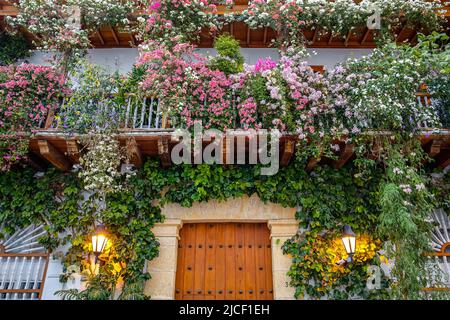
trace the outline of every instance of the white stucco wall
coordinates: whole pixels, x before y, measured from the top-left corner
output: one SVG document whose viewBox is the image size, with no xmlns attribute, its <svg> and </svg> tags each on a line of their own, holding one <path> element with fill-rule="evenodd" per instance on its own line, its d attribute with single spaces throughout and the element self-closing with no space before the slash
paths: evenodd
<svg viewBox="0 0 450 320">
<path fill-rule="evenodd" d="M 82 276 L 79 274 L 75 273 L 70 277 L 66 283 L 60 283 L 59 279 L 63 272 L 62 260 L 55 258 L 50 255 L 48 267 L 42 295 L 42 300 L 59 300 L 62 298 L 54 293 L 60 290 L 75 289 L 80 289 Z"/>
<path fill-rule="evenodd" d="M 89 51 L 89 58 L 92 63 L 98 64 L 106 68 L 112 72 L 117 71 L 124 74 L 130 71 L 138 55 L 138 50 L 134 48 L 116 48 L 112 49 L 93 49 Z M 311 55 L 307 60 L 312 65 L 323 65 L 330 68 L 337 64 L 342 62 L 351 57 L 359 58 L 370 53 L 372 49 L 308 49 Z M 254 64 L 258 58 L 270 57 L 275 60 L 279 59 L 279 55 L 276 49 L 266 48 L 242 48 L 241 51 L 245 58 L 246 64 Z M 27 60 L 31 63 L 38 64 L 48 64 L 49 55 L 42 52 L 36 52 Z M 215 49 L 197 49 L 200 53 L 208 55 L 215 55 Z"/>
</svg>

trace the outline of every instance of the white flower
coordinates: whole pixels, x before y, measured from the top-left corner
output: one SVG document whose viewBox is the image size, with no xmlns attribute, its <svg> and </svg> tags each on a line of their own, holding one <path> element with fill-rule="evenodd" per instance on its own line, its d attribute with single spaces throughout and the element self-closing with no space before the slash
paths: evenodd
<svg viewBox="0 0 450 320">
<path fill-rule="evenodd" d="M 416 190 L 421 191 L 421 190 L 425 190 L 425 185 L 422 183 L 418 184 L 416 184 Z"/>
</svg>

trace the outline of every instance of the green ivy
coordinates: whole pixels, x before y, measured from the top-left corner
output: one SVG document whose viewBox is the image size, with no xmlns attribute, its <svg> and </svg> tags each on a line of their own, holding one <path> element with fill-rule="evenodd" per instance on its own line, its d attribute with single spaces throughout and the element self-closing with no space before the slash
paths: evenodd
<svg viewBox="0 0 450 320">
<path fill-rule="evenodd" d="M 359 158 L 353 164 L 337 170 L 327 166 L 320 166 L 310 173 L 304 171 L 305 163 L 296 160 L 273 176 L 260 176 L 260 166 L 238 165 L 180 165 L 161 170 L 158 160 L 149 160 L 134 176 L 123 182 L 124 188 L 121 192 L 108 194 L 105 199 L 106 209 L 99 211 L 93 197 L 83 200 L 81 183 L 75 174 L 49 170 L 40 178 L 30 169 L 6 172 L 0 175 L 0 222 L 4 236 L 32 223 L 45 224 L 48 235 L 39 240 L 51 250 L 64 243 L 70 243 L 70 248 L 63 259 L 66 273 L 61 280 L 67 280 L 74 265 L 80 270 L 88 270 L 87 259 L 89 255 L 89 236 L 93 229 L 95 213 L 100 212 L 99 217 L 111 234 L 112 247 L 98 273 L 89 275 L 87 289 L 80 292 L 73 290 L 58 292 L 66 299 L 111 299 L 120 278 L 124 283 L 120 299 L 145 299 L 142 286 L 151 276 L 143 271 L 145 263 L 158 255 L 158 242 L 151 230 L 155 223 L 164 221 L 160 208 L 168 203 L 177 203 L 188 208 L 195 203 L 257 195 L 264 202 L 276 203 L 286 207 L 297 207 L 298 226 L 306 232 L 298 234 L 283 245 L 284 252 L 292 256 L 292 265 L 288 274 L 296 291 L 296 297 L 307 295 L 312 298 L 319 298 L 325 295 L 335 299 L 347 299 L 357 296 L 368 299 L 402 298 L 415 299 L 424 296 L 419 290 L 426 284 L 424 278 L 415 279 L 417 275 L 426 275 L 425 258 L 421 255 L 427 251 L 428 227 L 425 215 L 435 206 L 428 191 L 423 194 L 405 195 L 400 186 L 406 182 L 398 180 L 392 169 L 411 170 L 411 175 L 403 177 L 411 184 L 429 183 L 423 177 L 425 172 L 417 169 L 424 155 L 412 152 L 419 146 L 401 140 L 396 146 L 403 146 L 402 155 L 394 146 L 385 157 L 386 168 L 376 161 Z M 389 250 L 389 258 L 395 258 L 394 274 L 397 280 L 393 283 L 383 275 L 380 290 L 367 290 L 368 265 L 380 266 L 381 253 L 374 255 L 335 274 L 333 266 L 317 247 L 318 243 L 326 244 L 339 237 L 342 226 L 349 224 L 357 234 L 367 234 L 377 243 L 376 250 L 381 250 L 381 244 L 389 240 L 402 250 Z M 413 211 L 405 210 L 404 200 L 414 204 Z"/>
<path fill-rule="evenodd" d="M 85 271 L 90 268 L 86 263 L 89 256 L 89 237 L 94 227 L 95 220 L 101 220 L 111 234 L 112 249 L 105 263 L 101 266 L 98 274 L 88 276 L 88 289 L 75 295 L 80 299 L 103 299 L 113 294 L 118 278 L 124 279 L 124 286 L 121 298 L 145 298 L 142 291 L 137 296 L 135 288 L 143 285 L 144 281 L 150 278 L 149 274 L 143 272 L 146 260 L 151 260 L 158 255 L 159 244 L 151 230 L 155 223 L 163 221 L 159 206 L 152 205 L 153 201 L 161 197 L 163 183 L 158 184 L 157 178 L 164 180 L 164 176 L 155 176 L 155 163 L 150 163 L 131 180 L 133 187 L 122 192 L 108 195 L 106 199 L 106 210 L 98 211 L 98 204 L 93 196 L 85 200 L 80 181 L 74 173 L 63 173 L 53 170 L 46 172 L 42 177 L 36 176 L 32 170 L 10 171 L 0 175 L 0 224 L 4 236 L 31 224 L 44 224 L 48 234 L 38 240 L 51 251 L 61 245 L 69 243 L 70 247 L 63 259 L 64 269 L 67 273 L 60 278 L 66 281 L 72 271 Z M 77 294 L 71 291 L 60 293 L 65 297 Z M 119 270 L 114 270 L 115 265 L 123 265 Z"/>
<path fill-rule="evenodd" d="M 30 52 L 30 49 L 26 39 L 21 35 L 12 35 L 5 32 L 0 32 L 0 44 L 1 42 L 0 51 L 0 65 L 9 65 L 14 63 L 18 60 L 29 56 Z"/>
</svg>

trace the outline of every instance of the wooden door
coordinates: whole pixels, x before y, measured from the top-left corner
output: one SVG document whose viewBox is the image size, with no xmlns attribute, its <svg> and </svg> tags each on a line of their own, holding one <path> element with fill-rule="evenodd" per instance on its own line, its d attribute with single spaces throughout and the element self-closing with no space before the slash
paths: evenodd
<svg viewBox="0 0 450 320">
<path fill-rule="evenodd" d="M 271 249 L 268 226 L 264 223 L 193 223 L 184 225 L 180 232 L 180 239 L 178 249 L 177 269 L 175 294 L 176 300 L 268 300 L 273 299 Z"/>
</svg>

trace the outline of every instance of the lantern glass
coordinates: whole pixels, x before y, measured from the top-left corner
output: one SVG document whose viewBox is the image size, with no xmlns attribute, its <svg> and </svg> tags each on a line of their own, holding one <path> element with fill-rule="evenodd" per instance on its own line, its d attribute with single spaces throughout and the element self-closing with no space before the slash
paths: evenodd
<svg viewBox="0 0 450 320">
<path fill-rule="evenodd" d="M 350 226 L 345 226 L 344 229 L 343 237 L 342 238 L 342 242 L 344 246 L 347 253 L 347 254 L 352 255 L 355 253 L 356 247 L 356 236 L 354 232 L 352 230 Z"/>
<path fill-rule="evenodd" d="M 96 254 L 101 254 L 104 250 L 105 249 L 108 242 L 108 238 L 105 230 L 103 227 L 99 227 L 94 233 L 92 236 L 92 244 L 93 252 Z"/>
</svg>

